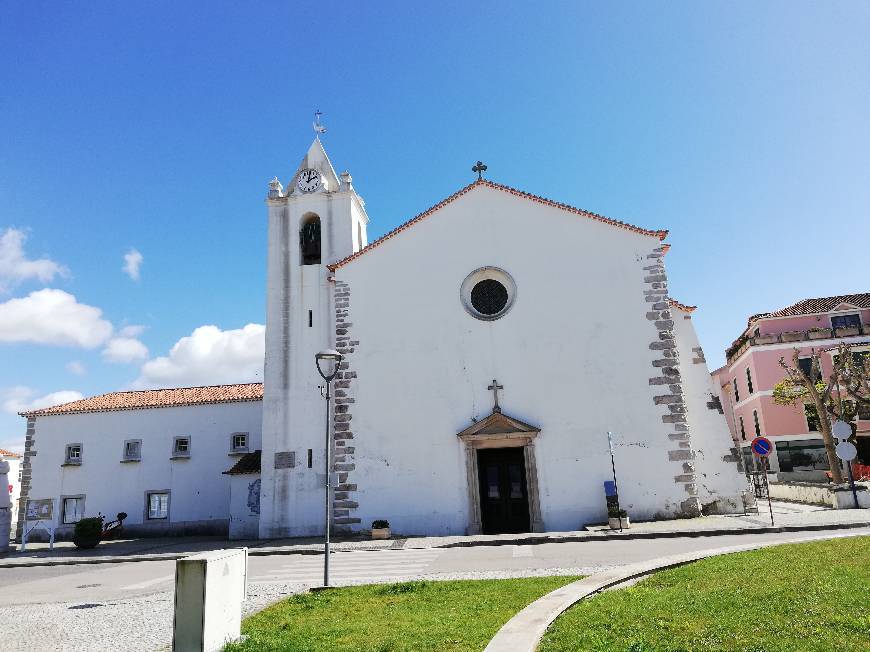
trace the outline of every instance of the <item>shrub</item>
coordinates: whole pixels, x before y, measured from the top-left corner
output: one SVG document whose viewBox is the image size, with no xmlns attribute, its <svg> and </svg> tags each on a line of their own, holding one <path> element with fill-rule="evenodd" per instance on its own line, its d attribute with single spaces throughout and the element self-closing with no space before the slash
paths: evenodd
<svg viewBox="0 0 870 652">
<path fill-rule="evenodd" d="M 608 509 L 608 518 L 627 518 L 628 516 L 626 510 L 618 510 L 614 507 Z"/>
<path fill-rule="evenodd" d="M 372 529 L 382 529 L 389 528 L 390 526 L 388 521 L 384 519 L 380 519 L 372 521 Z"/>
<path fill-rule="evenodd" d="M 81 519 L 75 524 L 73 536 L 73 541 L 77 548 L 95 548 L 101 540 L 103 521 L 102 517 L 90 517 Z"/>
</svg>

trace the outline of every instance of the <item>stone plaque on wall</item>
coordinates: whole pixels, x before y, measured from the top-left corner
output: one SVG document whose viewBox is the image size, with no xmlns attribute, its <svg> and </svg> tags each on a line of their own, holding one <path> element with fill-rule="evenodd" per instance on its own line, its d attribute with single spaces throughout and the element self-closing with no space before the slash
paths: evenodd
<svg viewBox="0 0 870 652">
<path fill-rule="evenodd" d="M 276 452 L 274 456 L 274 469 L 285 469 L 294 468 L 295 464 L 295 452 Z"/>
</svg>

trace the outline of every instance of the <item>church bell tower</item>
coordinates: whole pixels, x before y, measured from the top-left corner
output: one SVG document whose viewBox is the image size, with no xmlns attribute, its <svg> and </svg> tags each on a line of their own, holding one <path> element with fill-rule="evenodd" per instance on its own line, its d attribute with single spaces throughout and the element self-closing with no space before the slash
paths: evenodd
<svg viewBox="0 0 870 652">
<path fill-rule="evenodd" d="M 323 384 L 315 365 L 316 352 L 335 347 L 334 289 L 327 266 L 361 250 L 367 243 L 366 229 L 368 220 L 362 199 L 355 192 L 349 172 L 337 176 L 319 138 L 324 131 L 318 117 L 315 127 L 317 135 L 285 189 L 277 177 L 270 183 L 266 201 L 268 214 L 267 310 L 262 439 L 260 518 L 260 538 L 321 535 L 324 531 L 325 465 L 324 434 L 325 404 L 319 387 Z"/>
</svg>

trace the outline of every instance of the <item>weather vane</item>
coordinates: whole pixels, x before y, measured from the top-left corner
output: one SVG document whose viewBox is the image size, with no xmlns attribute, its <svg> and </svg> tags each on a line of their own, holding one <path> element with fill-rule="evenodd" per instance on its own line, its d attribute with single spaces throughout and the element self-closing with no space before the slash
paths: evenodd
<svg viewBox="0 0 870 652">
<path fill-rule="evenodd" d="M 323 114 L 318 109 L 315 114 L 315 120 L 312 126 L 314 131 L 319 139 L 320 134 L 326 133 L 326 127 L 321 124 L 321 117 Z"/>
<path fill-rule="evenodd" d="M 481 180 L 482 178 L 482 173 L 487 170 L 487 166 L 481 161 L 477 161 L 476 165 L 472 166 L 472 171 L 478 173 L 478 179 Z"/>
</svg>

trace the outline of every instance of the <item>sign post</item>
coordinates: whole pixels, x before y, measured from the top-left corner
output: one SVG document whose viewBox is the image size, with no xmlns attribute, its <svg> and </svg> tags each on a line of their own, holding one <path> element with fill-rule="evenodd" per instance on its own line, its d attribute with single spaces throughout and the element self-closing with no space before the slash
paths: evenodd
<svg viewBox="0 0 870 652">
<path fill-rule="evenodd" d="M 54 513 L 54 499 L 28 499 L 26 503 L 24 521 L 22 529 L 22 540 L 21 551 L 25 552 L 28 536 L 34 529 L 41 527 L 49 531 L 49 549 L 53 550 L 55 535 L 55 528 L 53 519 Z M 34 525 L 28 530 L 27 526 L 29 521 Z"/>
<path fill-rule="evenodd" d="M 835 449 L 837 457 L 844 462 L 848 472 L 851 491 L 853 496 L 855 508 L 859 508 L 859 503 L 854 483 L 854 478 L 852 470 L 852 461 L 857 455 L 857 449 L 855 445 L 847 440 L 852 434 L 852 427 L 847 423 L 839 420 L 832 425 L 832 433 L 839 441 Z"/>
<path fill-rule="evenodd" d="M 769 481 L 768 476 L 769 466 L 768 457 L 773 450 L 773 446 L 770 440 L 763 436 L 759 436 L 752 440 L 750 447 L 753 452 L 762 462 L 764 483 L 764 487 L 768 502 L 771 523 L 771 527 L 775 525 L 769 488 Z"/>
<path fill-rule="evenodd" d="M 605 482 L 605 490 L 608 507 L 610 511 L 611 501 L 615 502 L 615 506 L 619 522 L 619 531 L 623 532 L 623 524 L 619 502 L 618 486 L 615 468 L 615 463 L 614 450 L 611 431 L 607 431 L 607 435 L 612 469 L 612 493 L 608 486 L 609 482 Z"/>
</svg>

